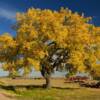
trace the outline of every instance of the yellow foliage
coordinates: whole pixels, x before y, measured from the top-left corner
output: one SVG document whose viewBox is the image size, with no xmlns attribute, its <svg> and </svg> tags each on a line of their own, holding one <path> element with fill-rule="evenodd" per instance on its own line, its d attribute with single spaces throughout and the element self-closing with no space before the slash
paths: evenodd
<svg viewBox="0 0 100 100">
<path fill-rule="evenodd" d="M 15 60 L 13 66 L 15 66 L 17 68 L 18 63 L 20 65 L 26 66 L 26 71 L 32 64 L 38 71 L 40 67 L 40 63 L 41 59 L 45 59 L 45 56 L 49 56 L 48 53 L 49 46 L 47 45 L 49 44 L 48 41 L 50 41 L 56 43 L 57 47 L 60 48 L 68 48 L 70 51 L 70 56 L 68 60 L 69 63 L 73 64 L 74 67 L 77 68 L 78 71 L 84 71 L 86 66 L 85 67 L 84 60 L 88 60 L 92 68 L 95 69 L 95 68 L 99 70 L 99 67 L 96 67 L 96 61 L 100 59 L 100 27 L 95 27 L 95 26 L 88 23 L 91 18 L 90 17 L 86 18 L 84 16 L 80 15 L 76 12 L 76 13 L 71 12 L 71 10 L 62 8 L 61 9 L 60 11 L 54 11 L 47 9 L 44 10 L 31 8 L 25 13 L 17 13 L 16 15 L 17 23 L 17 30 L 16 28 L 17 35 L 15 38 L 15 39 L 10 35 L 7 33 L 0 36 L 0 51 L 2 54 L 4 53 L 3 51 L 7 52 L 5 57 L 5 55 L 0 55 L 0 59 L 6 62 L 6 61 L 10 62 L 8 65 L 5 65 L 7 69 L 10 65 L 12 59 L 11 58 L 15 57 L 16 59 L 16 56 L 23 55 L 23 59 L 27 61 L 25 62 L 26 61 Z M 24 63 L 26 64 L 21 64 Z"/>
<path fill-rule="evenodd" d="M 72 13 L 71 10 L 62 8 L 61 9 L 60 11 L 52 11 L 47 9 L 45 10 L 30 8 L 27 12 L 23 14 L 19 14 L 17 17 L 17 21 L 19 24 L 18 32 L 17 36 L 19 37 L 18 40 L 20 40 L 25 41 L 24 48 L 27 48 L 26 52 L 26 54 L 28 54 L 27 52 L 32 52 L 34 53 L 29 53 L 31 56 L 32 54 L 37 58 L 44 58 L 47 53 L 44 52 L 47 52 L 44 47 L 45 47 L 45 43 L 43 42 L 49 41 L 47 40 L 56 42 L 57 46 L 61 48 L 69 48 L 70 50 L 70 58 L 68 61 L 73 64 L 75 68 L 77 68 L 78 71 L 85 71 L 85 69 L 84 60 L 87 59 L 90 61 L 91 65 L 91 67 L 95 66 L 96 60 L 100 58 L 99 53 L 100 49 L 96 50 L 97 52 L 90 54 L 92 53 L 88 53 L 93 49 L 89 50 L 86 48 L 91 48 L 94 44 L 98 47 L 100 47 L 100 35 L 97 34 L 100 32 L 100 28 L 90 24 L 88 24 L 89 20 L 91 20 L 91 18 L 90 17 L 86 18 L 82 15 L 80 15 L 76 12 L 77 13 Z"/>
<path fill-rule="evenodd" d="M 31 58 L 27 58 L 29 64 L 31 64 L 35 69 L 36 70 L 40 70 L 40 64 L 38 60 L 32 59 Z"/>
</svg>

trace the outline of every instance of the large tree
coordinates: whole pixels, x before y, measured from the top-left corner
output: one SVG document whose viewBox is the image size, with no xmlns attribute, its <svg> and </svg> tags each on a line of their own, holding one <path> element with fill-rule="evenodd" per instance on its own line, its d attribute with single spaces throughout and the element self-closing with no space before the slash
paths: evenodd
<svg viewBox="0 0 100 100">
<path fill-rule="evenodd" d="M 71 73 L 75 73 L 78 71 L 82 72 L 83 71 L 88 71 L 93 72 L 96 67 L 97 66 L 96 61 L 100 59 L 98 55 L 100 51 L 100 42 L 99 38 L 100 34 L 99 35 L 100 29 L 100 28 L 95 26 L 91 24 L 89 24 L 89 20 L 92 18 L 86 18 L 82 15 L 80 15 L 77 13 L 72 13 L 70 10 L 61 8 L 61 10 L 59 11 L 44 10 L 31 8 L 27 12 L 22 14 L 20 13 L 17 14 L 17 38 L 18 42 L 23 43 L 25 46 L 22 51 L 23 51 L 24 55 L 32 60 L 36 60 L 40 66 L 42 75 L 46 78 L 47 84 L 49 80 L 52 72 L 54 71 L 55 67 L 58 69 L 65 66 Z M 96 48 L 91 48 L 95 45 Z M 89 69 L 88 67 L 89 64 L 91 64 Z M 70 67 L 67 66 L 70 65 Z"/>
<path fill-rule="evenodd" d="M 71 10 L 62 8 L 58 11 L 53 11 L 46 9 L 44 10 L 31 8 L 25 13 L 17 13 L 17 21 L 15 27 L 17 35 L 16 34 L 15 40 L 18 45 L 19 46 L 14 46 L 20 49 L 17 49 L 19 53 L 18 57 L 22 56 L 23 62 L 21 63 L 23 63 L 20 67 L 20 68 L 24 68 L 25 73 L 30 72 L 33 65 L 36 69 L 37 69 L 41 71 L 42 74 L 46 80 L 46 87 L 50 87 L 50 78 L 52 73 L 55 69 L 58 70 L 67 69 L 69 73 L 84 72 L 94 73 L 94 75 L 98 74 L 100 71 L 100 65 L 96 63 L 100 58 L 100 27 L 95 27 L 94 25 L 90 24 L 89 23 L 89 22 L 91 18 L 89 17 L 87 18 L 82 15 L 80 15 L 77 13 L 73 13 Z"/>
</svg>

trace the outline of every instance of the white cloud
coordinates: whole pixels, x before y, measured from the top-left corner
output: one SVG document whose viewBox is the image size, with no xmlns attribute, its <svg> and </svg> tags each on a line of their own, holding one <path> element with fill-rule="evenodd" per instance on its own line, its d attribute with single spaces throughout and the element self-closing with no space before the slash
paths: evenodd
<svg viewBox="0 0 100 100">
<path fill-rule="evenodd" d="M 16 12 L 16 11 L 11 10 L 3 8 L 0 8 L 0 17 L 4 18 L 8 20 L 14 21 L 15 20 Z"/>
</svg>

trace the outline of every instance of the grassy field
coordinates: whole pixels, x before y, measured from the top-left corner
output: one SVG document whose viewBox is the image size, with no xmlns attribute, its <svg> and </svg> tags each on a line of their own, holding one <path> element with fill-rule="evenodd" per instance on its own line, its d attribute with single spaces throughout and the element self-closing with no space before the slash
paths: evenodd
<svg viewBox="0 0 100 100">
<path fill-rule="evenodd" d="M 48 89 L 44 89 L 42 88 L 42 84 L 46 83 L 45 82 L 43 79 L 39 79 L 33 80 L 35 79 L 31 80 L 33 79 L 19 79 L 15 80 L 9 79 L 0 79 L 0 81 L 1 81 L 7 84 L 19 85 L 21 84 L 25 85 L 26 84 L 34 84 L 34 86 L 38 86 L 39 87 L 35 87 L 27 90 L 22 88 L 16 90 L 15 94 L 17 94 L 14 98 L 14 99 L 21 100 L 100 100 L 100 89 L 86 88 L 81 87 L 76 83 L 65 83 L 65 80 L 63 79 L 54 79 L 50 80 L 52 81 L 52 87 L 54 88 Z M 9 91 L 7 91 L 13 94 L 15 92 Z"/>
<path fill-rule="evenodd" d="M 20 97 L 17 97 L 18 100 L 100 100 L 100 90 L 93 89 L 89 89 L 83 88 L 85 89 L 81 88 L 83 89 L 75 89 L 71 88 L 63 89 L 54 88 L 47 90 L 45 90 L 41 88 L 36 88 L 31 90 L 23 92 L 22 92 Z"/>
</svg>

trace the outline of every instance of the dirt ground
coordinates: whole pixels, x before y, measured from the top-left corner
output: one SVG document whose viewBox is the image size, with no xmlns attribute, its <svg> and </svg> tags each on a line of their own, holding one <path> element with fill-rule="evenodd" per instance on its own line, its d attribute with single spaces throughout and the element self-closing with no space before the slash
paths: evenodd
<svg viewBox="0 0 100 100">
<path fill-rule="evenodd" d="M 9 95 L 2 93 L 0 93 L 0 100 L 14 100 L 16 99 L 12 99 Z"/>
</svg>

